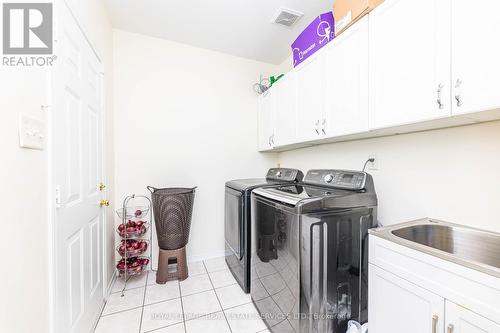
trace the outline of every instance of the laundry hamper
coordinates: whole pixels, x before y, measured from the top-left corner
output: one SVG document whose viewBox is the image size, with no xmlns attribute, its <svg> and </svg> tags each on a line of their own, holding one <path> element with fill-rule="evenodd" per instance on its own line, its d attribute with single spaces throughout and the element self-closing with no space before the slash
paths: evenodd
<svg viewBox="0 0 500 333">
<path fill-rule="evenodd" d="M 192 188 L 165 188 L 159 189 L 149 186 L 146 188 L 151 192 L 158 244 L 160 249 L 157 275 L 156 282 L 162 284 L 174 279 L 183 280 L 188 277 L 188 273 L 186 257 L 186 246 L 188 242 L 192 215 L 193 205 L 196 187 Z"/>
</svg>

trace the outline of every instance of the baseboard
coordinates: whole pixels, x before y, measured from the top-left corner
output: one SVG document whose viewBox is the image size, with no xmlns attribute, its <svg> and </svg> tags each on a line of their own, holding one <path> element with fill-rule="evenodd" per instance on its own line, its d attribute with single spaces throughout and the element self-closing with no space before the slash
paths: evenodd
<svg viewBox="0 0 500 333">
<path fill-rule="evenodd" d="M 225 251 L 216 251 L 218 252 L 213 252 L 209 254 L 199 255 L 188 255 L 187 261 L 190 262 L 194 262 L 206 260 L 223 257 L 225 256 Z"/>
<path fill-rule="evenodd" d="M 117 276 L 117 272 L 114 268 L 113 273 L 112 278 L 111 278 L 106 290 L 106 291 L 104 294 L 104 301 L 107 301 L 112 291 L 112 288 L 116 280 Z"/>
<path fill-rule="evenodd" d="M 97 316 L 94 321 L 93 327 L 91 332 L 94 332 L 96 328 L 99 321 L 101 315 L 104 309 L 106 303 L 111 294 L 112 290 L 112 288 L 116 280 L 117 275 L 116 274 L 116 270 L 113 270 L 113 274 L 104 293 L 103 294 L 103 300 L 101 304 L 100 309 Z"/>
</svg>

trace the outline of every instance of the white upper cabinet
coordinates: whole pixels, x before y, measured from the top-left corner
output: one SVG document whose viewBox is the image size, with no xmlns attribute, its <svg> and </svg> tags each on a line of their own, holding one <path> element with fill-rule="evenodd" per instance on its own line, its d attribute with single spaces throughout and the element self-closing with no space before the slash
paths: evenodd
<svg viewBox="0 0 500 333">
<path fill-rule="evenodd" d="M 272 90 L 276 97 L 275 106 L 276 113 L 275 134 L 275 145 L 280 146 L 295 143 L 296 139 L 296 111 L 297 107 L 296 98 L 296 85 L 295 74 L 293 71 L 287 74 L 273 85 Z"/>
<path fill-rule="evenodd" d="M 266 95 L 261 97 L 259 147 L 261 151 L 290 147 L 300 143 L 312 142 L 317 143 L 369 137 L 461 125 L 500 118 L 500 44 L 497 40 L 500 33 L 500 0 L 480 0 L 473 2 L 462 0 L 385 0 L 383 3 L 277 82 Z"/>
<path fill-rule="evenodd" d="M 445 316 L 446 320 L 446 333 L 496 333 L 500 332 L 500 325 L 452 302 L 446 301 L 446 312 Z"/>
<path fill-rule="evenodd" d="M 368 15 L 358 22 L 332 41 L 325 51 L 326 65 L 326 85 L 324 118 L 322 122 L 326 122 L 326 135 L 330 137 L 345 135 L 363 132 L 368 130 L 368 84 L 369 44 L 368 40 L 369 36 Z"/>
<path fill-rule="evenodd" d="M 498 16 L 500 9 L 500 0 L 480 0 L 472 2 L 463 0 L 453 0 L 451 5 L 452 11 L 452 101 L 453 105 L 452 110 L 453 114 L 466 113 L 500 108 L 500 20 Z"/>
<path fill-rule="evenodd" d="M 450 60 L 450 33 L 451 21 L 450 0 L 386 0 L 383 4 L 371 12 L 369 21 L 370 47 L 370 127 L 373 129 L 405 124 L 445 117 L 451 115 Z M 463 26 L 470 26 L 465 20 Z"/>
<path fill-rule="evenodd" d="M 274 131 L 276 111 L 275 106 L 275 96 L 274 92 L 271 88 L 259 97 L 259 111 L 258 115 L 259 129 L 259 150 L 264 151 L 273 149 L 274 145 L 273 141 L 274 139 Z"/>
<path fill-rule="evenodd" d="M 322 133 L 321 126 L 321 122 L 323 118 L 324 92 L 324 58 L 320 56 L 313 56 L 300 65 L 295 69 L 295 73 L 297 82 L 297 137 L 298 141 L 306 141 L 320 138 Z"/>
</svg>

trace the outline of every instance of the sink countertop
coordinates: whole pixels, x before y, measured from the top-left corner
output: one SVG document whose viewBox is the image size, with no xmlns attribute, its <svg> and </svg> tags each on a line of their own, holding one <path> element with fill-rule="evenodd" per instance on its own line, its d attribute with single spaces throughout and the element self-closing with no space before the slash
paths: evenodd
<svg viewBox="0 0 500 333">
<path fill-rule="evenodd" d="M 412 241 L 395 235 L 393 232 L 405 228 L 422 225 L 438 225 L 461 229 L 467 231 L 474 233 L 478 233 L 490 236 L 500 237 L 499 233 L 492 232 L 462 225 L 447 222 L 429 218 L 418 219 L 418 220 L 375 228 L 369 230 L 369 234 L 392 242 L 439 258 L 492 276 L 500 278 L 500 268 L 469 259 L 462 258 L 454 254 Z M 496 254 L 500 257 L 500 253 Z"/>
</svg>

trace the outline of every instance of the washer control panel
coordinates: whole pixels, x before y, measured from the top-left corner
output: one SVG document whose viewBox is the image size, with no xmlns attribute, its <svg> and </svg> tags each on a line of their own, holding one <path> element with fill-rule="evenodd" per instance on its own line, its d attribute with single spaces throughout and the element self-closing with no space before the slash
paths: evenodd
<svg viewBox="0 0 500 333">
<path fill-rule="evenodd" d="M 292 182 L 296 181 L 298 182 L 302 181 L 303 177 L 303 173 L 299 170 L 298 169 L 280 168 L 270 168 L 266 176 L 267 181 L 268 180 L 281 181 Z"/>
<path fill-rule="evenodd" d="M 366 173 L 357 171 L 339 170 L 310 170 L 305 177 L 304 182 L 310 184 L 323 186 L 327 186 L 335 188 L 353 190 L 360 190 L 364 189 L 366 181 Z"/>
</svg>

